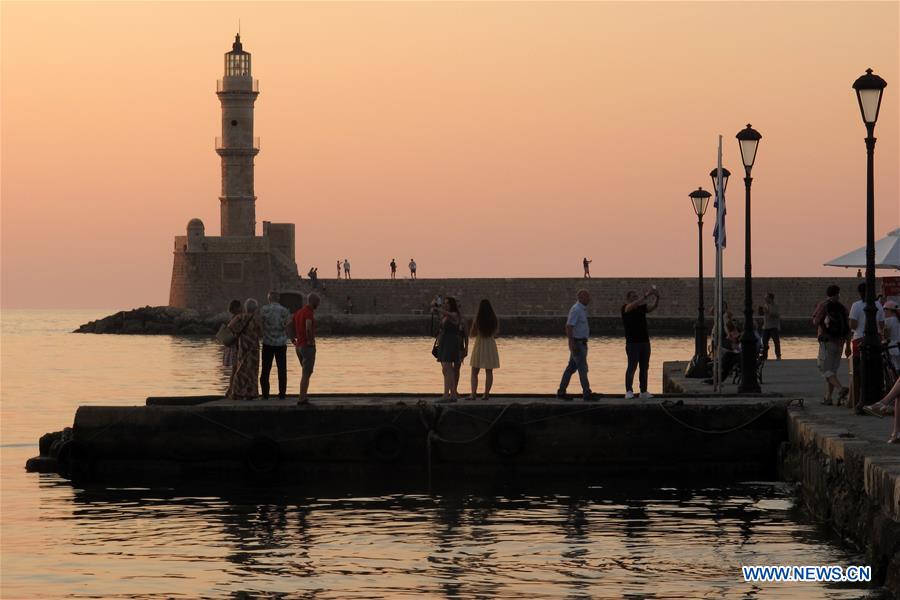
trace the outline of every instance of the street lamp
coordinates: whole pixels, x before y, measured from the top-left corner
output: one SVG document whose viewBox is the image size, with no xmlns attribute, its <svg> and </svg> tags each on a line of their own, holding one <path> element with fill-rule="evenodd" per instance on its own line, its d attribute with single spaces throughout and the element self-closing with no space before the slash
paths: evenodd
<svg viewBox="0 0 900 600">
<path fill-rule="evenodd" d="M 703 217 L 707 209 L 711 194 L 700 187 L 689 194 L 694 212 L 698 218 L 698 250 L 699 264 L 698 287 L 698 317 L 695 327 L 695 354 L 685 372 L 685 377 L 698 378 L 705 378 L 709 376 L 709 359 L 706 349 L 706 334 L 704 316 L 703 285 L 703 250 L 702 239 Z"/>
<path fill-rule="evenodd" d="M 748 124 L 746 128 L 740 131 L 736 137 L 739 142 L 742 160 L 745 170 L 745 270 L 744 329 L 741 340 L 741 382 L 738 391 L 744 393 L 753 393 L 761 391 L 757 378 L 757 346 L 756 342 L 752 300 L 751 235 L 751 171 L 755 161 L 759 142 L 762 136 Z"/>
<path fill-rule="evenodd" d="M 874 236 L 874 150 L 875 144 L 874 129 L 879 113 L 883 91 L 887 84 L 882 78 L 874 74 L 871 68 L 854 82 L 853 87 L 856 92 L 861 114 L 868 134 L 865 140 L 867 151 L 867 192 L 866 215 L 866 288 L 864 312 L 866 319 L 861 350 L 861 399 L 864 404 L 876 403 L 881 397 L 883 380 L 881 360 L 881 350 L 877 332 L 875 297 Z"/>
</svg>

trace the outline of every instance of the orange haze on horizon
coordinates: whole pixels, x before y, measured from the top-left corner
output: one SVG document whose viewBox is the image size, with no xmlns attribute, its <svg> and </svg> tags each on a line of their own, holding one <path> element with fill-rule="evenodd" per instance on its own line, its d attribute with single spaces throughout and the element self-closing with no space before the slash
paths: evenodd
<svg viewBox="0 0 900 600">
<path fill-rule="evenodd" d="M 889 82 L 876 132 L 876 237 L 900 225 L 898 138 L 900 3 L 882 2 L 260 3 L 2 3 L 2 306 L 7 307 L 123 307 L 167 303 L 174 235 L 183 235 L 189 218 L 201 217 L 209 235 L 219 235 L 220 160 L 212 146 L 221 122 L 215 86 L 238 19 L 260 88 L 254 124 L 262 146 L 256 161 L 257 220 L 297 223 L 297 260 L 301 274 L 315 264 L 322 277 L 333 277 L 335 259 L 350 258 L 356 278 L 387 277 L 391 257 L 404 267 L 415 256 L 421 277 L 580 276 L 582 256 L 592 257 L 594 276 L 696 276 L 697 228 L 687 194 L 700 185 L 709 190 L 718 134 L 724 135 L 724 164 L 735 174 L 730 184 L 726 276 L 743 274 L 744 197 L 736 132 L 749 122 L 763 135 L 753 173 L 753 267 L 755 276 L 850 275 L 854 272 L 823 267 L 821 263 L 865 243 L 865 133 L 851 84 L 869 66 Z M 711 212 L 704 230 L 705 274 L 713 272 Z"/>
</svg>

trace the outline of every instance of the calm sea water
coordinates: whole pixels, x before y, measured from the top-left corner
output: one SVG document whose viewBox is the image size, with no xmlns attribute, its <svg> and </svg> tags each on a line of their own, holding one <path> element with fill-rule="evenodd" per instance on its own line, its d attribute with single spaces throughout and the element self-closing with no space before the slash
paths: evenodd
<svg viewBox="0 0 900 600">
<path fill-rule="evenodd" d="M 784 485 L 757 483 L 718 488 L 670 488 L 651 481 L 634 484 L 600 482 L 588 490 L 462 495 L 394 495 L 370 497 L 317 497 L 302 489 L 228 489 L 204 490 L 77 488 L 56 476 L 24 473 L 24 460 L 37 453 L 37 437 L 71 424 L 76 407 L 83 404 L 141 404 L 147 395 L 215 393 L 225 387 L 220 348 L 208 340 L 155 337 L 74 335 L 70 330 L 109 311 L 4 311 L 2 315 L 2 382 L 0 386 L 0 565 L 2 598 L 395 597 L 560 597 L 861 598 L 867 594 L 859 588 L 821 584 L 744 584 L 739 577 L 741 564 L 865 564 L 862 557 L 842 546 L 804 517 Z M 440 391 L 440 372 L 429 353 L 429 338 L 321 338 L 313 391 Z M 563 339 L 510 338 L 499 340 L 502 364 L 495 381 L 496 392 L 553 392 L 567 356 Z M 592 382 L 596 391 L 621 392 L 624 355 L 621 340 L 597 340 L 591 346 Z M 661 361 L 690 357 L 692 339 L 655 338 L 650 390 L 659 389 Z M 786 339 L 785 357 L 814 357 L 814 339 Z M 288 380 L 295 393 L 298 372 L 292 361 Z"/>
</svg>

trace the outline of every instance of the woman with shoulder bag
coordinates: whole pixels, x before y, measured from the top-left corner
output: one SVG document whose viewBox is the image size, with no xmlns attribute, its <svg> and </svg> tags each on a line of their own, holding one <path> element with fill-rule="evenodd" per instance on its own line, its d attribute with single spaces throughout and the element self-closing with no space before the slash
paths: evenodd
<svg viewBox="0 0 900 600">
<path fill-rule="evenodd" d="M 461 365 L 465 343 L 461 330 L 462 318 L 455 298 L 446 297 L 440 306 L 436 306 L 433 310 L 440 318 L 440 331 L 435 353 L 437 361 L 442 365 L 443 385 L 442 402 L 456 402 L 458 398 L 457 384 L 459 369 Z"/>
</svg>

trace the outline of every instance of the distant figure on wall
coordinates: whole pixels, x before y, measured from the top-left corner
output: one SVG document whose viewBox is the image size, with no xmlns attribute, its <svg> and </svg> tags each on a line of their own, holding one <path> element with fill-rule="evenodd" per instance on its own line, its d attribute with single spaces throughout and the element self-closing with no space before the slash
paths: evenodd
<svg viewBox="0 0 900 600">
<path fill-rule="evenodd" d="M 591 278 L 590 271 L 590 265 L 592 262 L 592 260 L 590 260 L 586 257 L 583 257 L 583 262 L 584 278 Z"/>
<path fill-rule="evenodd" d="M 350 296 L 346 296 L 345 309 L 345 314 L 352 314 L 353 312 L 353 303 Z"/>
<path fill-rule="evenodd" d="M 393 257 L 390 263 L 390 277 L 392 280 L 397 278 L 396 277 L 397 265 L 395 257 L 394 259 Z"/>
<path fill-rule="evenodd" d="M 254 298 L 245 300 L 243 312 L 233 317 L 227 326 L 237 338 L 236 344 L 237 352 L 236 358 L 237 362 L 230 381 L 227 397 L 232 400 L 252 400 L 258 397 L 260 347 L 259 347 L 261 328 L 258 303 Z"/>
<path fill-rule="evenodd" d="M 344 275 L 345 279 L 349 280 L 351 279 L 350 272 L 351 267 L 349 261 L 346 257 L 343 262 Z"/>
<path fill-rule="evenodd" d="M 760 313 L 764 316 L 763 323 L 762 343 L 764 350 L 764 356 L 768 358 L 769 342 L 770 338 L 774 344 L 776 359 L 781 361 L 780 330 L 780 309 L 775 302 L 775 297 L 773 292 L 767 292 L 764 305 L 760 307 Z"/>
<path fill-rule="evenodd" d="M 589 326 L 587 314 L 587 305 L 590 301 L 590 295 L 587 290 L 582 289 L 577 292 L 577 301 L 569 311 L 565 327 L 570 355 L 568 364 L 563 373 L 557 393 L 557 398 L 569 400 L 566 390 L 573 374 L 577 372 L 581 383 L 583 400 L 594 400 L 588 378 L 588 369 L 587 356 L 589 332 Z"/>
<path fill-rule="evenodd" d="M 273 358 L 276 364 L 278 384 L 278 397 L 283 400 L 286 396 L 287 382 L 286 348 L 287 344 L 286 330 L 291 318 L 290 311 L 279 303 L 279 294 L 271 290 L 268 295 L 269 303 L 263 306 L 260 310 L 262 329 L 262 366 L 260 378 L 260 385 L 263 399 L 268 399 L 270 386 L 269 379 Z"/>
<path fill-rule="evenodd" d="M 320 303 L 319 294 L 313 293 L 308 296 L 306 305 L 294 314 L 293 319 L 295 334 L 293 341 L 296 353 L 301 366 L 301 378 L 298 405 L 308 404 L 308 390 L 316 359 L 316 341 L 314 313 Z"/>
<path fill-rule="evenodd" d="M 338 259 L 336 263 L 337 275 L 337 279 L 341 279 L 341 269 L 342 265 L 340 259 Z"/>
<path fill-rule="evenodd" d="M 410 275 L 411 279 L 417 279 L 417 265 L 414 259 L 412 258 L 411 258 L 408 267 L 409 265 Z"/>
<path fill-rule="evenodd" d="M 626 293 L 626 303 L 621 308 L 621 317 L 625 331 L 627 363 L 625 378 L 625 399 L 630 399 L 634 397 L 633 388 L 634 370 L 639 369 L 640 399 L 649 399 L 654 397 L 647 391 L 649 362 L 651 353 L 651 347 L 647 324 L 646 315 L 658 308 L 659 294 L 655 285 L 640 297 L 634 290 Z M 647 298 L 652 298 L 652 305 L 647 303 Z"/>
<path fill-rule="evenodd" d="M 475 400 L 477 396 L 479 369 L 485 369 L 485 387 L 483 399 L 488 401 L 493 382 L 493 370 L 501 367 L 495 338 L 499 329 L 499 323 L 495 312 L 489 300 L 482 298 L 471 328 L 470 336 L 474 339 L 470 362 L 471 370 L 471 395 L 470 399 Z"/>
<path fill-rule="evenodd" d="M 231 368 L 232 374 L 236 366 L 237 360 L 237 344 L 229 346 L 225 346 L 223 356 L 223 366 Z M 242 309 L 240 300 L 234 299 L 229 304 L 228 311 L 230 316 L 229 321 L 239 314 L 240 314 Z M 226 391 L 226 396 L 229 394 Z"/>
<path fill-rule="evenodd" d="M 311 282 L 313 289 L 318 288 L 318 283 L 317 268 L 313 267 L 308 271 L 308 276 Z"/>
<path fill-rule="evenodd" d="M 861 269 L 858 269 L 856 276 L 856 277 L 861 279 L 863 276 Z"/>
</svg>

